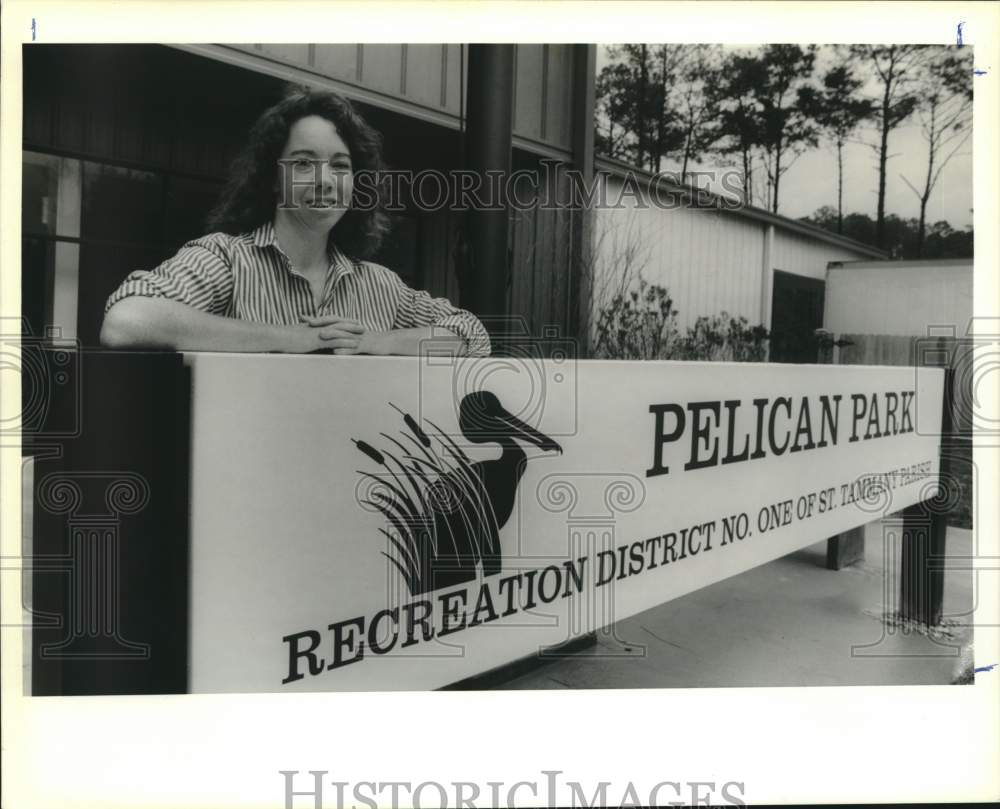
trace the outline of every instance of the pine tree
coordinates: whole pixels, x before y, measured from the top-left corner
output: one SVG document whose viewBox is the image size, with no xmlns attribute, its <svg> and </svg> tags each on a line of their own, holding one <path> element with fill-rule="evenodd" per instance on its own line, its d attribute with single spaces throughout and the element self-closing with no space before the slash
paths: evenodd
<svg viewBox="0 0 1000 809">
<path fill-rule="evenodd" d="M 971 135 L 972 93 L 972 54 L 969 48 L 944 47 L 929 55 L 920 84 L 921 90 L 916 112 L 928 150 L 927 165 L 922 187 L 916 188 L 905 176 L 901 177 L 919 200 L 918 255 L 922 257 L 926 238 L 926 209 L 932 193 L 949 162 L 967 142 Z"/>
<path fill-rule="evenodd" d="M 866 63 L 873 69 L 880 84 L 879 96 L 876 102 L 875 115 L 879 131 L 879 144 L 876 148 L 878 156 L 878 188 L 876 226 L 877 243 L 881 247 L 886 247 L 885 212 L 887 165 L 889 158 L 889 137 L 892 131 L 903 123 L 913 114 L 920 100 L 920 87 L 918 79 L 923 63 L 927 57 L 927 46 L 921 45 L 853 45 L 850 49 L 853 56 Z"/>
<path fill-rule="evenodd" d="M 833 143 L 837 157 L 837 233 L 843 233 L 843 150 L 850 137 L 862 123 L 874 116 L 874 102 L 858 95 L 863 82 L 855 76 L 849 64 L 843 63 L 832 68 L 824 74 L 822 90 L 814 92 L 809 89 L 806 93 L 806 103 L 810 105 L 817 124 Z"/>
</svg>

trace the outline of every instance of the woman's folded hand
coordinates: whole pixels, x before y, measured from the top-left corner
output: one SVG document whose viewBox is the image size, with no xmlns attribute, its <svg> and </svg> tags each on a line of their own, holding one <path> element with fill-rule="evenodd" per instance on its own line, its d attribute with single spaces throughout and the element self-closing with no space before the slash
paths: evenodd
<svg viewBox="0 0 1000 809">
<path fill-rule="evenodd" d="M 342 355 L 361 354 L 382 354 L 386 353 L 380 333 L 369 331 L 358 321 L 335 315 L 324 315 L 315 317 L 303 316 L 303 321 L 318 341 L 316 348 L 332 349 L 334 354 Z"/>
</svg>

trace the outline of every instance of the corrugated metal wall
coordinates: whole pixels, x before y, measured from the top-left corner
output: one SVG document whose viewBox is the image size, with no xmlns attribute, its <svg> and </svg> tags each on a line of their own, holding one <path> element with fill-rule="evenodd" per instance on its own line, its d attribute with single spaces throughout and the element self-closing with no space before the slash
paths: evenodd
<svg viewBox="0 0 1000 809">
<path fill-rule="evenodd" d="M 725 312 L 746 318 L 752 324 L 761 323 L 764 260 L 767 224 L 738 214 L 691 207 L 667 209 L 650 204 L 640 208 L 632 194 L 624 194 L 621 208 L 605 206 L 596 210 L 595 233 L 595 308 L 601 305 L 601 296 L 607 296 L 624 274 L 635 274 L 639 269 L 646 280 L 669 288 L 681 329 L 693 324 L 697 317 Z M 824 281 L 828 261 L 868 259 L 868 255 L 775 227 L 771 268 Z M 616 175 L 607 175 L 607 198 L 613 205 L 622 193 L 624 181 Z"/>
<path fill-rule="evenodd" d="M 866 254 L 846 248 L 816 240 L 792 232 L 776 229 L 772 262 L 774 269 L 821 280 L 825 280 L 827 264 L 832 261 L 850 261 L 868 258 Z"/>
<path fill-rule="evenodd" d="M 698 316 L 715 314 L 724 310 L 733 315 L 743 315 L 753 324 L 760 321 L 761 276 L 765 234 L 765 226 L 713 210 L 688 208 L 666 210 L 652 206 L 640 209 L 631 197 L 625 196 L 623 208 L 600 207 L 596 212 L 595 231 L 595 297 L 608 293 L 625 273 L 640 271 L 647 281 L 665 286 L 670 290 L 681 328 L 693 325 Z M 616 177 L 608 177 L 608 199 L 614 204 L 624 184 Z"/>
</svg>

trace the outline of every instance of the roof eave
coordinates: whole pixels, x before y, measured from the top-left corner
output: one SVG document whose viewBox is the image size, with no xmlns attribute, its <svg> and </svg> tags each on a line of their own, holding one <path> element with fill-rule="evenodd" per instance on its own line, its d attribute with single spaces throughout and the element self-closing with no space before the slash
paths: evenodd
<svg viewBox="0 0 1000 809">
<path fill-rule="evenodd" d="M 888 252 L 837 234 L 815 225 L 793 219 L 692 186 L 680 184 L 664 176 L 631 166 L 623 162 L 603 157 L 595 157 L 595 170 L 603 169 L 614 175 L 623 176 L 629 173 L 637 177 L 650 181 L 654 179 L 669 191 L 691 198 L 697 193 L 700 207 L 711 207 L 718 211 L 755 220 L 848 249 L 876 259 L 888 259 Z"/>
</svg>

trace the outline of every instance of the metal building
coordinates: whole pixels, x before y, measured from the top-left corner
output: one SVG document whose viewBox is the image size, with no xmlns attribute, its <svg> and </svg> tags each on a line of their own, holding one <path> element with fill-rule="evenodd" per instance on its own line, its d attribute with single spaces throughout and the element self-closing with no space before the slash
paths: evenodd
<svg viewBox="0 0 1000 809">
<path fill-rule="evenodd" d="M 623 273 L 641 274 L 646 281 L 668 287 L 681 329 L 692 325 L 698 317 L 722 313 L 745 317 L 750 324 L 763 324 L 773 335 L 770 358 L 777 361 L 815 362 L 816 354 L 808 337 L 823 325 L 824 297 L 827 264 L 833 262 L 886 257 L 884 252 L 811 225 L 750 206 L 726 205 L 716 195 L 675 193 L 681 204 L 669 204 L 670 196 L 649 191 L 652 175 L 611 160 L 597 159 L 597 171 L 607 175 L 607 200 L 623 204 L 597 207 L 594 226 L 595 262 L 595 305 L 600 305 L 601 291 L 613 286 Z M 628 175 L 638 178 L 634 186 L 640 194 L 623 193 Z M 668 190 L 682 192 L 680 186 Z"/>
</svg>

